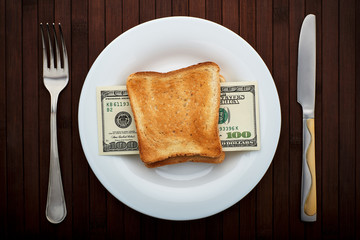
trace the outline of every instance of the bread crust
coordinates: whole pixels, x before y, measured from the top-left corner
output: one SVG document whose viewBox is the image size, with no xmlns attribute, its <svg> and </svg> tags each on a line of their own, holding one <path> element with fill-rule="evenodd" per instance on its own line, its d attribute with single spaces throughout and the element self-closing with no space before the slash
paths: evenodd
<svg viewBox="0 0 360 240">
<path fill-rule="evenodd" d="M 139 145 L 140 157 L 147 167 L 160 166 L 187 161 L 218 162 L 224 158 L 220 141 L 218 129 L 218 114 L 220 103 L 220 69 L 218 65 L 212 62 L 205 62 L 165 73 L 153 72 L 138 72 L 130 75 L 127 80 L 127 88 L 136 125 Z"/>
<path fill-rule="evenodd" d="M 222 163 L 225 157 L 225 153 L 223 152 L 217 157 L 213 157 L 215 158 L 209 157 L 199 156 L 179 157 L 171 157 L 164 160 L 152 163 L 145 164 L 148 168 L 152 168 L 159 167 L 163 166 L 186 162 L 193 162 L 210 163 L 217 164 Z"/>
</svg>

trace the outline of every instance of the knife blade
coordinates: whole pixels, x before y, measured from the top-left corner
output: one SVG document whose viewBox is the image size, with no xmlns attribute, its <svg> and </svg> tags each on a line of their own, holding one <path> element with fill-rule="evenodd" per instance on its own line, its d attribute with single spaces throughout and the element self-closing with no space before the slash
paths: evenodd
<svg viewBox="0 0 360 240">
<path fill-rule="evenodd" d="M 302 106 L 303 114 L 303 145 L 302 168 L 301 202 L 301 221 L 310 222 L 316 221 L 317 206 L 316 201 L 316 183 L 315 160 L 315 131 L 314 127 L 315 123 L 315 93 L 316 71 L 316 17 L 312 14 L 308 14 L 305 18 L 302 24 L 299 40 L 298 55 L 297 95 L 297 101 Z"/>
</svg>

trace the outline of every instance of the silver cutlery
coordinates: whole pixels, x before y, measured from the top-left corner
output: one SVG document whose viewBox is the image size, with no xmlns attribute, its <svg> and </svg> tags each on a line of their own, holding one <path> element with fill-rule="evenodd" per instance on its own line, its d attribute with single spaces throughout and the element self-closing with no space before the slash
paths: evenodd
<svg viewBox="0 0 360 240">
<path fill-rule="evenodd" d="M 304 20 L 302 25 L 299 39 L 298 58 L 297 94 L 297 101 L 301 104 L 303 111 L 303 152 L 301 198 L 301 221 L 310 222 L 316 221 L 317 206 L 316 201 L 316 184 L 315 161 L 315 113 L 315 93 L 316 71 L 316 22 L 315 15 L 309 13 Z"/>
<path fill-rule="evenodd" d="M 43 50 L 43 78 L 44 84 L 50 94 L 51 100 L 50 131 L 50 159 L 49 178 L 46 211 L 46 218 L 52 223 L 59 223 L 63 221 L 67 213 L 60 168 L 57 138 L 57 125 L 56 120 L 58 96 L 68 83 L 69 77 L 68 59 L 67 52 L 60 23 L 59 24 L 59 29 L 62 48 L 61 50 L 63 57 L 63 66 L 61 66 L 61 60 L 59 47 L 56 34 L 55 23 L 50 26 L 47 22 L 46 29 L 48 39 L 48 55 L 47 52 L 44 37 L 44 33 L 43 24 L 41 23 L 40 25 Z M 56 54 L 54 54 L 54 50 L 52 46 L 52 40 L 50 36 L 50 28 L 52 28 Z M 48 65 L 48 56 L 49 54 L 49 61 L 50 65 Z"/>
</svg>

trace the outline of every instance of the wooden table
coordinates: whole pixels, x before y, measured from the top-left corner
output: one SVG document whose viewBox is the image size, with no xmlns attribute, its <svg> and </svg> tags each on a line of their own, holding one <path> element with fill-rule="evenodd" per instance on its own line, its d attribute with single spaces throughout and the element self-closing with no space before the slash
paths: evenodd
<svg viewBox="0 0 360 240">
<path fill-rule="evenodd" d="M 344 1 L 336 0 L 197 0 L 75 0 L 0 0 L 0 238 L 38 236 L 50 238 L 101 239 L 107 238 L 146 239 L 255 239 L 360 239 L 360 43 L 360 2 L 353 0 Z M 100 183 L 89 167 L 80 144 L 77 121 L 79 95 L 88 70 L 100 52 L 119 34 L 145 21 L 172 15 L 186 15 L 209 19 L 233 30 L 250 43 L 259 53 L 272 73 L 280 97 L 282 116 L 282 127 L 278 148 L 272 163 L 266 174 L 257 186 L 243 199 L 225 211 L 205 219 L 178 222 L 157 219 L 134 211 L 113 197 Z M 50 100 L 41 78 L 42 61 L 39 22 L 62 22 L 70 59 L 71 75 L 69 84 L 61 94 L 58 109 L 58 136 L 62 175 L 68 210 L 68 215 L 62 224 L 54 225 L 46 221 L 45 214 L 49 161 L 49 128 Z M 316 151 L 318 220 L 314 223 L 302 223 L 299 218 L 301 173 L 302 129 L 302 116 L 301 109 L 296 100 L 297 62 L 298 37 L 302 20 L 307 13 L 315 13 L 317 18 Z"/>
</svg>

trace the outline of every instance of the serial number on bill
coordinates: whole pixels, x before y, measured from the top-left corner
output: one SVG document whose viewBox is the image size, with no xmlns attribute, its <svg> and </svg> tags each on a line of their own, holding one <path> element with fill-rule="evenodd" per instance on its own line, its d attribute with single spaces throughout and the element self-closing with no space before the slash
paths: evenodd
<svg viewBox="0 0 360 240">
<path fill-rule="evenodd" d="M 228 131 L 239 130 L 238 127 L 239 126 L 225 126 L 223 127 L 219 127 L 219 131 Z"/>
<path fill-rule="evenodd" d="M 124 101 L 122 102 L 106 102 L 106 107 L 117 107 L 130 106 L 130 103 L 128 101 Z"/>
</svg>

